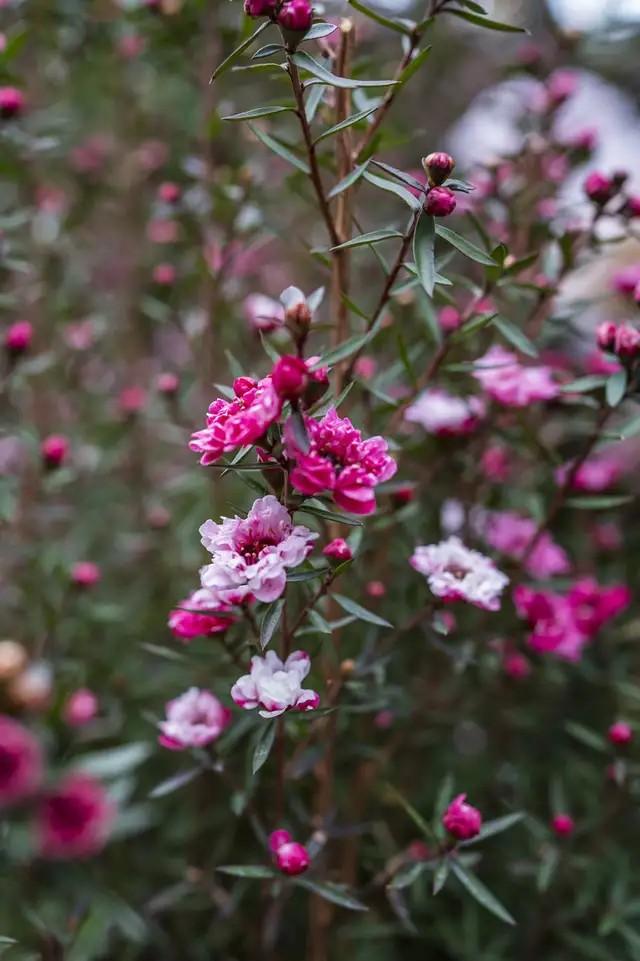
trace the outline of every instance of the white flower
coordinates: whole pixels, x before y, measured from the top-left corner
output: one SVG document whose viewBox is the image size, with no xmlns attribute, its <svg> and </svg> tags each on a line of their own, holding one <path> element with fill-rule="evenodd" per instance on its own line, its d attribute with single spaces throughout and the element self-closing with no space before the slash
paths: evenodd
<svg viewBox="0 0 640 961">
<path fill-rule="evenodd" d="M 230 710 L 223 706 L 217 697 L 208 691 L 192 687 L 166 705 L 166 720 L 159 724 L 160 732 L 159 740 L 162 745 L 172 750 L 180 750 L 192 747 L 201 747 L 218 738 L 231 721 L 231 714 Z"/>
<path fill-rule="evenodd" d="M 482 399 L 476 396 L 466 398 L 454 396 L 443 390 L 435 388 L 422 392 L 407 409 L 404 416 L 407 421 L 420 424 L 427 432 L 439 435 L 452 435 L 465 434 L 473 431 L 485 412 L 485 405 Z"/>
<path fill-rule="evenodd" d="M 457 536 L 452 536 L 438 544 L 417 547 L 410 561 L 413 567 L 425 576 L 433 594 L 447 601 L 463 600 L 487 610 L 496 611 L 500 606 L 500 596 L 510 579 L 495 567 L 492 561 L 477 551 L 467 548 Z"/>
<path fill-rule="evenodd" d="M 212 555 L 212 563 L 202 568 L 200 574 L 202 586 L 214 592 L 222 603 L 238 604 L 249 597 L 262 601 L 272 601 L 282 594 L 286 585 L 286 569 L 300 564 L 310 552 L 318 535 L 302 525 L 294 526 L 288 512 L 272 494 L 255 501 L 247 517 L 224 518 L 219 525 L 208 519 L 200 529 L 202 544 Z"/>
<path fill-rule="evenodd" d="M 241 676 L 232 687 L 231 696 L 235 703 L 247 710 L 260 707 L 260 716 L 267 718 L 276 717 L 288 710 L 308 711 L 317 708 L 320 696 L 312 690 L 302 688 L 302 681 L 310 671 L 310 658 L 304 651 L 293 652 L 284 663 L 271 649 L 264 657 L 256 656 L 252 657 L 250 674 Z"/>
</svg>

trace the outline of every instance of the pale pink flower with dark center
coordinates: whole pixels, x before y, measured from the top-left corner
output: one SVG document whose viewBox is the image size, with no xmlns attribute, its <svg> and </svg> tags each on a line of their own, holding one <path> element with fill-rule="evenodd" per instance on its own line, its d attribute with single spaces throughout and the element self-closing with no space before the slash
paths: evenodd
<svg viewBox="0 0 640 961">
<path fill-rule="evenodd" d="M 525 569 L 532 577 L 544 578 L 568 572 L 571 567 L 569 559 L 563 548 L 554 542 L 550 535 L 546 532 L 539 537 L 532 551 L 527 556 L 527 551 L 536 534 L 538 526 L 534 520 L 509 511 L 491 512 L 485 517 L 482 525 L 483 535 L 489 545 L 496 550 L 517 561 L 526 556 Z"/>
<path fill-rule="evenodd" d="M 166 704 L 166 720 L 159 723 L 159 744 L 171 750 L 182 750 L 190 748 L 202 747 L 216 740 L 231 722 L 231 711 L 223 705 L 215 695 L 208 691 L 193 687 Z"/>
<path fill-rule="evenodd" d="M 180 603 L 179 607 L 169 612 L 168 625 L 175 637 L 186 643 L 194 638 L 202 636 L 209 636 L 226 631 L 234 622 L 235 618 L 224 614 L 228 611 L 228 606 L 220 602 L 215 593 L 201 587 Z"/>
<path fill-rule="evenodd" d="M 285 318 L 285 312 L 284 307 L 279 301 L 259 293 L 255 293 L 247 296 L 243 302 L 243 309 L 250 326 L 253 330 L 267 333 L 283 326 Z"/>
<path fill-rule="evenodd" d="M 397 470 L 396 462 L 389 456 L 387 442 L 378 436 L 363 440 L 361 435 L 348 418 L 340 418 L 332 407 L 320 421 L 305 417 L 305 425 L 309 441 L 308 450 L 302 451 L 291 418 L 285 426 L 285 446 L 288 458 L 296 461 L 290 477 L 293 488 L 309 496 L 330 490 L 337 505 L 348 512 L 367 515 L 376 509 L 374 490 L 379 483 L 389 480 Z"/>
<path fill-rule="evenodd" d="M 42 798 L 37 815 L 37 830 L 41 857 L 53 859 L 78 859 L 88 857 L 98 852 L 105 844 L 115 812 L 114 807 L 102 785 L 90 775 L 79 773 L 68 776 Z"/>
<path fill-rule="evenodd" d="M 306 711 L 316 709 L 319 704 L 319 696 L 315 691 L 302 688 L 302 682 L 310 671 L 310 659 L 307 653 L 295 650 L 284 662 L 272 650 L 268 650 L 264 657 L 252 656 L 250 673 L 239 678 L 231 689 L 231 696 L 235 703 L 246 710 L 250 710 L 259 707 L 259 713 L 262 717 L 269 718 L 278 716 L 289 710 Z"/>
<path fill-rule="evenodd" d="M 256 500 L 246 518 L 224 518 L 219 525 L 208 519 L 200 529 L 203 546 L 212 553 L 212 562 L 200 570 L 202 586 L 210 590 L 222 603 L 237 604 L 254 598 L 266 602 L 276 600 L 283 592 L 286 585 L 286 570 L 299 565 L 313 549 L 313 542 L 319 536 L 302 525 L 294 526 L 289 513 L 272 494 Z"/>
<path fill-rule="evenodd" d="M 524 407 L 535 401 L 549 400 L 555 398 L 559 391 L 558 385 L 553 381 L 551 368 L 544 366 L 524 366 L 520 364 L 516 354 L 498 345 L 494 345 L 480 358 L 475 362 L 473 375 L 480 383 L 489 396 L 501 404 L 511 407 Z"/>
<path fill-rule="evenodd" d="M 232 400 L 217 398 L 209 407 L 206 417 L 206 427 L 192 434 L 189 446 L 192 451 L 201 454 L 200 463 L 206 466 L 214 463 L 225 454 L 245 445 L 255 443 L 278 418 L 281 411 L 282 401 L 276 392 L 269 377 L 256 381 L 248 377 L 241 377 L 236 379 L 233 385 L 235 396 Z"/>
<path fill-rule="evenodd" d="M 455 436 L 468 434 L 475 430 L 485 413 L 485 402 L 479 397 L 471 396 L 466 398 L 453 396 L 446 391 L 438 388 L 434 388 L 423 391 L 406 410 L 404 416 L 405 420 L 421 425 L 427 432 L 441 436 Z"/>
<path fill-rule="evenodd" d="M 497 611 L 500 607 L 500 596 L 510 579 L 496 567 L 490 559 L 480 553 L 465 546 L 457 536 L 450 536 L 446 541 L 426 546 L 418 546 L 410 560 L 411 565 L 426 578 L 432 593 L 446 601 L 462 600 L 486 610 Z"/>
</svg>

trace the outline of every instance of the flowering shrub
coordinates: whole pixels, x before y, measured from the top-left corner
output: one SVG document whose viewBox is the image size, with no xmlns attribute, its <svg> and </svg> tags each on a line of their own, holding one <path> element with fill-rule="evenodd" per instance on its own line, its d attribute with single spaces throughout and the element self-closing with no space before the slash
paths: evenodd
<svg viewBox="0 0 640 961">
<path fill-rule="evenodd" d="M 0 953 L 10 961 L 189 959 L 492 959 L 638 958 L 639 893 L 634 860 L 638 766 L 636 467 L 640 454 L 639 197 L 630 171 L 593 167 L 598 134 L 570 120 L 584 76 L 561 65 L 536 3 L 504 23 L 472 0 L 433 0 L 396 9 L 360 0 L 322 4 L 303 0 L 132 0 L 54 4 L 0 1 L 2 183 L 3 435 L 0 439 L 4 628 L 0 648 L 0 822 L 4 868 L 0 904 Z M 515 127 L 500 156 L 454 120 L 482 84 L 492 88 L 505 74 L 516 93 Z M 573 38 L 575 62 L 587 66 L 594 51 Z M 535 37 L 521 45 L 525 22 Z"/>
</svg>

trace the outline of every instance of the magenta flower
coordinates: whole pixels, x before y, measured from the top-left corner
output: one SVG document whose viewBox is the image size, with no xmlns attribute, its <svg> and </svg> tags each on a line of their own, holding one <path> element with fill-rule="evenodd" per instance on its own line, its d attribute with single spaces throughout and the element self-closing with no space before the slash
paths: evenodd
<svg viewBox="0 0 640 961">
<path fill-rule="evenodd" d="M 584 647 L 590 638 L 576 621 L 573 607 L 564 596 L 548 591 L 535 591 L 520 584 L 514 591 L 513 597 L 517 612 L 522 617 L 528 621 L 531 631 L 527 639 L 530 646 L 540 653 L 551 653 L 558 658 L 573 662 L 579 661 Z"/>
<path fill-rule="evenodd" d="M 568 837 L 575 831 L 575 824 L 574 820 L 569 814 L 563 813 L 559 813 L 553 816 L 551 824 L 553 830 L 556 835 L 560 837 Z"/>
<path fill-rule="evenodd" d="M 22 800 L 32 794 L 41 783 L 43 766 L 40 746 L 31 733 L 23 726 L 8 716 L 0 715 L 0 809 Z"/>
<path fill-rule="evenodd" d="M 50 859 L 78 859 L 88 857 L 98 852 L 105 844 L 115 812 L 114 807 L 102 785 L 90 775 L 80 773 L 70 775 L 44 796 L 40 804 L 37 817 L 38 846 L 41 856 Z"/>
<path fill-rule="evenodd" d="M 229 453 L 242 446 L 256 442 L 280 415 L 282 402 L 275 390 L 270 378 L 256 381 L 248 377 L 240 377 L 233 383 L 235 398 L 231 400 L 219 398 L 212 402 L 206 416 L 206 427 L 192 434 L 189 446 L 192 451 L 201 454 L 200 463 L 205 466 L 215 463 L 224 454 Z"/>
<path fill-rule="evenodd" d="M 575 583 L 567 596 L 567 601 L 572 609 L 575 622 L 580 629 L 590 637 L 596 634 L 606 622 L 612 619 L 628 607 L 632 598 L 631 592 L 627 586 L 620 584 L 602 588 L 593 578 L 584 578 Z"/>
<path fill-rule="evenodd" d="M 454 798 L 447 808 L 442 818 L 442 824 L 449 833 L 458 840 L 469 840 L 479 834 L 482 826 L 482 816 L 479 810 L 466 802 L 467 795 L 463 793 Z"/>
<path fill-rule="evenodd" d="M 426 546 L 418 546 L 410 560 L 411 566 L 425 576 L 433 594 L 447 602 L 461 600 L 486 610 L 497 611 L 500 607 L 500 597 L 509 580 L 507 576 L 497 569 L 491 560 L 480 553 L 465 546 L 457 536 L 451 536 L 446 541 Z"/>
<path fill-rule="evenodd" d="M 202 747 L 217 739 L 231 722 L 231 711 L 222 705 L 218 698 L 209 691 L 193 687 L 166 704 L 166 719 L 159 724 L 160 734 L 158 740 L 161 745 L 171 750 L 183 750 L 196 747 Z"/>
<path fill-rule="evenodd" d="M 4 346 L 7 352 L 13 356 L 17 356 L 27 351 L 31 344 L 33 337 L 33 328 L 31 323 L 27 321 L 17 321 L 10 326 L 6 331 L 4 335 Z"/>
<path fill-rule="evenodd" d="M 284 874 L 290 876 L 296 876 L 305 872 L 310 864 L 310 857 L 306 848 L 300 843 L 291 841 L 279 846 L 274 855 L 274 859 L 277 867 Z"/>
<path fill-rule="evenodd" d="M 98 584 L 101 579 L 102 574 L 99 566 L 93 562 L 89 561 L 80 561 L 73 564 L 70 574 L 72 583 L 78 587 L 85 588 L 90 588 Z"/>
<path fill-rule="evenodd" d="M 622 466 L 617 458 L 611 456 L 599 455 L 590 458 L 584 461 L 573 476 L 571 484 L 572 489 L 588 492 L 599 492 L 605 490 L 615 484 L 622 474 Z M 554 475 L 557 484 L 561 486 L 565 483 L 571 469 L 572 464 L 566 464 L 556 470 Z"/>
<path fill-rule="evenodd" d="M 494 549 L 519 562 L 527 553 L 527 550 L 537 531 L 537 524 L 532 519 L 524 517 L 514 512 L 489 512 L 484 521 L 483 534 L 488 544 Z M 550 535 L 545 532 L 538 539 L 533 550 L 528 554 L 524 569 L 533 577 L 546 578 L 567 572 L 572 568 L 569 559 L 563 548 L 554 542 Z"/>
<path fill-rule="evenodd" d="M 67 724 L 72 727 L 81 727 L 92 721 L 98 712 L 99 704 L 98 700 L 94 692 L 87 688 L 80 688 L 73 692 L 69 697 L 64 705 L 63 714 L 64 719 Z"/>
<path fill-rule="evenodd" d="M 246 710 L 250 710 L 259 707 L 259 715 L 265 718 L 276 717 L 289 710 L 306 711 L 316 709 L 319 704 L 319 696 L 315 691 L 302 688 L 302 682 L 310 671 L 310 659 L 307 653 L 302 651 L 295 651 L 283 662 L 273 650 L 268 650 L 264 657 L 256 656 L 252 657 L 250 674 L 241 676 L 232 687 L 231 696 L 235 703 Z"/>
<path fill-rule="evenodd" d="M 296 462 L 290 476 L 292 487 L 306 495 L 315 495 L 327 490 L 332 492 L 336 504 L 346 511 L 357 514 L 368 514 L 376 509 L 374 489 L 379 483 L 389 480 L 396 473 L 397 465 L 389 455 L 386 441 L 381 437 L 377 436 L 364 440 L 348 418 L 340 418 L 332 407 L 320 421 L 306 417 L 305 423 L 309 441 L 309 450 L 302 451 L 293 430 L 293 423 L 290 419 L 285 426 L 285 444 L 287 456 Z"/>
<path fill-rule="evenodd" d="M 208 519 L 200 529 L 203 546 L 212 553 L 212 562 L 200 570 L 202 587 L 211 590 L 221 603 L 236 604 L 254 598 L 261 601 L 273 601 L 283 593 L 286 585 L 286 570 L 299 565 L 309 554 L 318 535 L 302 525 L 294 526 L 288 512 L 272 494 L 256 500 L 246 518 L 224 518 L 220 525 Z"/>
<path fill-rule="evenodd" d="M 633 729 L 629 723 L 619 720 L 611 725 L 607 732 L 608 739 L 614 746 L 627 746 L 633 739 Z"/>
<path fill-rule="evenodd" d="M 197 637 L 204 636 L 211 636 L 226 631 L 236 619 L 224 613 L 229 610 L 228 605 L 221 603 L 215 593 L 205 588 L 200 588 L 180 603 L 180 607 L 169 612 L 168 625 L 174 636 L 185 643 Z"/>
<path fill-rule="evenodd" d="M 473 396 L 466 398 L 456 397 L 441 389 L 433 388 L 422 392 L 405 411 L 404 417 L 407 421 L 420 424 L 427 432 L 441 436 L 456 436 L 468 434 L 475 430 L 485 413 L 485 403 L 481 398 Z"/>
<path fill-rule="evenodd" d="M 524 407 L 535 401 L 554 399 L 558 395 L 559 387 L 553 380 L 550 368 L 545 366 L 522 366 L 515 353 L 506 350 L 499 345 L 494 345 L 476 362 L 473 376 L 479 381 L 488 395 L 502 405 L 510 407 Z"/>
</svg>

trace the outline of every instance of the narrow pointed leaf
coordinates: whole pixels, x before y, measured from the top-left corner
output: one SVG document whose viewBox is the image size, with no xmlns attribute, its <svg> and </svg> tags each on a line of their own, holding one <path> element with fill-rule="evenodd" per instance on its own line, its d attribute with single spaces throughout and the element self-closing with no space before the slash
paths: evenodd
<svg viewBox="0 0 640 961">
<path fill-rule="evenodd" d="M 386 178 L 383 178 L 369 172 L 364 172 L 364 179 L 370 184 L 393 194 L 397 196 L 401 199 L 413 210 L 418 210 L 421 206 L 421 201 L 407 189 L 399 184 Z"/>
<path fill-rule="evenodd" d="M 520 328 L 505 318 L 499 316 L 494 318 L 493 324 L 511 344 L 523 353 L 531 357 L 538 357 L 538 351 L 535 346 Z"/>
<path fill-rule="evenodd" d="M 390 80 L 368 80 L 360 78 L 356 79 L 347 78 L 332 74 L 330 71 L 305 52 L 297 52 L 291 57 L 298 68 L 303 69 L 324 83 L 341 89 L 376 88 L 394 86 L 398 81 Z"/>
<path fill-rule="evenodd" d="M 442 12 L 452 14 L 474 24 L 494 31 L 514 33 L 529 33 L 525 28 L 496 21 L 482 15 L 467 11 L 458 10 L 451 8 L 445 7 Z"/>
<path fill-rule="evenodd" d="M 368 911 L 367 906 L 353 896 L 347 888 L 341 885 L 328 882 L 316 882 L 301 878 L 298 878 L 294 883 L 306 889 L 330 902 L 350 910 L 359 911 Z"/>
<path fill-rule="evenodd" d="M 402 237 L 402 233 L 396 230 L 386 228 L 362 234 L 330 249 L 335 250 L 345 249 L 375 244 L 390 239 Z"/>
<path fill-rule="evenodd" d="M 229 69 L 244 52 L 270 24 L 270 20 L 266 20 L 245 40 L 214 70 L 210 78 L 211 83 Z"/>
<path fill-rule="evenodd" d="M 515 920 L 506 909 L 480 880 L 467 869 L 462 866 L 459 861 L 453 860 L 451 864 L 452 871 L 471 896 L 485 909 L 509 925 L 515 925 Z"/>
<path fill-rule="evenodd" d="M 450 860 L 446 857 L 438 866 L 435 872 L 433 882 L 433 896 L 437 895 L 443 888 L 449 875 L 450 869 Z"/>
<path fill-rule="evenodd" d="M 483 841 L 508 829 L 523 820 L 526 815 L 522 812 L 515 812 L 499 818 L 484 822 L 479 834 L 471 840 L 462 843 L 463 846 L 467 847 Z"/>
<path fill-rule="evenodd" d="M 435 223 L 433 217 L 423 214 L 419 220 L 413 238 L 413 255 L 420 282 L 426 293 L 431 297 L 434 289 L 436 280 L 435 259 Z"/>
<path fill-rule="evenodd" d="M 268 646 L 279 623 L 281 618 L 284 606 L 284 599 L 281 598 L 269 605 L 263 616 L 260 627 L 260 645 L 263 651 Z"/>
<path fill-rule="evenodd" d="M 261 107 L 257 107 L 243 112 L 232 115 L 228 115 L 221 118 L 224 121 L 229 121 L 234 122 L 250 120 L 279 113 L 292 111 L 296 108 L 292 106 L 275 105 L 269 106 L 266 105 Z"/>
<path fill-rule="evenodd" d="M 625 395 L 627 387 L 627 373 L 624 369 L 614 373 L 607 379 L 605 387 L 605 393 L 608 406 L 615 407 L 619 405 Z"/>
<path fill-rule="evenodd" d="M 307 163 L 295 154 L 286 146 L 251 124 L 250 128 L 255 135 L 262 143 L 279 156 L 302 172 L 306 174 L 310 173 Z"/>
<path fill-rule="evenodd" d="M 192 781 L 202 773 L 203 768 L 199 767 L 195 767 L 179 773 L 157 785 L 149 794 L 149 798 L 158 798 L 169 794 L 179 789 Z"/>
<path fill-rule="evenodd" d="M 435 231 L 438 236 L 445 240 L 468 258 L 486 266 L 496 267 L 496 261 L 486 252 L 463 236 L 448 228 L 438 224 Z"/>
<path fill-rule="evenodd" d="M 270 722 L 261 730 L 254 749 L 251 768 L 254 776 L 262 767 L 268 758 L 274 743 L 277 727 L 276 723 Z"/>
<path fill-rule="evenodd" d="M 377 11 L 370 8 L 359 0 L 348 0 L 350 6 L 365 16 L 382 26 L 399 33 L 409 36 L 411 33 L 413 25 L 390 18 L 386 17 Z"/>
<path fill-rule="evenodd" d="M 329 137 L 333 136 L 341 131 L 350 127 L 369 116 L 377 110 L 377 104 L 348 117 L 344 120 L 322 132 L 315 140 L 316 144 Z"/>
<path fill-rule="evenodd" d="M 259 865 L 225 865 L 217 868 L 216 870 L 222 873 L 233 876 L 242 878 L 259 879 L 276 878 L 276 873 L 274 869 Z"/>
<path fill-rule="evenodd" d="M 338 29 L 336 24 L 325 22 L 319 22 L 312 25 L 308 32 L 304 35 L 304 41 L 317 40 L 330 35 Z"/>
<path fill-rule="evenodd" d="M 348 613 L 353 615 L 359 619 L 378 626 L 391 628 L 393 625 L 384 619 L 366 609 L 351 599 L 339 594 L 332 594 L 334 600 Z"/>
<path fill-rule="evenodd" d="M 334 186 L 328 194 L 328 199 L 332 199 L 351 187 L 354 184 L 361 178 L 367 169 L 370 161 L 368 160 L 362 164 L 357 166 L 345 177 Z"/>
<path fill-rule="evenodd" d="M 411 78 L 421 67 L 430 55 L 432 47 L 428 46 L 419 52 L 409 63 L 403 70 L 398 79 L 398 83 L 402 85 L 406 84 Z"/>
<path fill-rule="evenodd" d="M 405 172 L 386 163 L 372 159 L 370 162 L 405 184 L 420 192 L 424 192 L 425 188 L 425 183 L 418 180 Z"/>
</svg>

